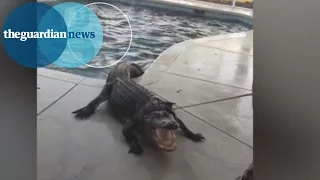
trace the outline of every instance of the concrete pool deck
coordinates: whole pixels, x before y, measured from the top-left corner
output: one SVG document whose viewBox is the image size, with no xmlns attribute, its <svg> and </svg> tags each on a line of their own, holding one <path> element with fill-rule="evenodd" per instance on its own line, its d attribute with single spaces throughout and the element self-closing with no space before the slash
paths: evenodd
<svg viewBox="0 0 320 180">
<path fill-rule="evenodd" d="M 89 120 L 80 122 L 75 120 L 72 115 L 72 111 L 85 105 L 100 92 L 104 80 L 93 79 L 46 69 L 38 69 L 38 132 L 38 180 L 59 180 L 84 179 L 88 180 L 117 179 L 132 179 L 147 180 L 151 179 L 182 180 L 192 180 L 196 179 L 207 180 L 217 179 L 222 180 L 231 180 L 242 173 L 252 160 L 252 101 L 251 96 L 242 96 L 251 93 L 252 75 L 252 32 L 246 33 L 230 34 L 187 41 L 175 45 L 163 52 L 158 58 L 137 81 L 163 98 L 176 102 L 177 114 L 193 131 L 202 133 L 207 139 L 202 143 L 195 143 L 178 135 L 178 149 L 171 153 L 161 153 L 150 149 L 147 145 L 143 146 L 145 153 L 141 156 L 136 157 L 128 153 L 128 148 L 121 133 L 121 126 L 106 114 L 103 103 Z"/>
</svg>

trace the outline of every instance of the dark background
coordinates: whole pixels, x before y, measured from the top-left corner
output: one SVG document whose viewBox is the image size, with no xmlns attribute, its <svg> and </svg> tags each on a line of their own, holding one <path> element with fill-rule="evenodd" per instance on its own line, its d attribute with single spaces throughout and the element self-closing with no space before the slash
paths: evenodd
<svg viewBox="0 0 320 180">
<path fill-rule="evenodd" d="M 5 51 L 1 40 L 0 47 L 0 180 L 36 180 L 37 146 L 37 141 L 36 98 L 37 100 L 36 91 L 36 69 L 30 69 L 22 67 L 9 58 Z M 32 2 L 27 0 L 0 0 L 0 17 L 1 31 L 6 18 L 15 8 L 23 3 Z"/>
<path fill-rule="evenodd" d="M 253 95 L 254 117 L 254 152 L 255 180 L 320 180 L 320 175 L 320 75 L 320 25 L 319 21 L 320 13 L 320 0 L 254 0 L 254 72 Z"/>
<path fill-rule="evenodd" d="M 320 180 L 320 142 L 319 138 L 320 118 L 319 94 L 320 90 L 320 25 L 319 21 L 320 13 L 320 1 L 312 0 L 255 0 L 254 9 L 254 81 L 253 85 L 254 131 L 254 150 L 255 180 Z M 0 180 L 36 180 L 36 139 L 37 132 L 36 107 L 36 70 L 22 67 L 17 64 L 8 57 L 1 42 L 0 53 L 0 153 Z M 0 19 L 1 27 L 7 15 L 17 6 L 28 1 L 24 0 L 14 0 L 8 1 L 0 0 Z"/>
</svg>

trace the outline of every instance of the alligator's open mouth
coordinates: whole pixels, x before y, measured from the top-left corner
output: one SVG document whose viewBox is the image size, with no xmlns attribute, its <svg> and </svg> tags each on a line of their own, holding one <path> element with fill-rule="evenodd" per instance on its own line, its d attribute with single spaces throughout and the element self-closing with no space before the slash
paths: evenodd
<svg viewBox="0 0 320 180">
<path fill-rule="evenodd" d="M 167 151 L 171 151 L 175 150 L 177 145 L 176 144 L 176 137 L 173 131 L 171 130 L 163 129 L 159 128 L 155 128 L 154 130 L 153 128 L 153 135 L 156 142 L 160 149 Z"/>
</svg>

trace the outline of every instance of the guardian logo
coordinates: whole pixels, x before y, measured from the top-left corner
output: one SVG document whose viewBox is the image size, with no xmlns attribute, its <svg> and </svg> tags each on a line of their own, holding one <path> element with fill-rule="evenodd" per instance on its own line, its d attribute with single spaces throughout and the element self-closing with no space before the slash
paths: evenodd
<svg viewBox="0 0 320 180">
<path fill-rule="evenodd" d="M 76 68 L 87 64 L 99 53 L 103 40 L 103 31 L 101 23 L 96 14 L 89 8 L 85 5 L 72 2 L 63 3 L 52 7 L 43 3 L 36 3 L 28 3 L 18 7 L 8 16 L 2 30 L 1 38 L 8 54 L 16 62 L 26 67 L 33 68 L 44 67 L 51 64 L 65 68 Z"/>
<path fill-rule="evenodd" d="M 4 33 L 4 38 L 16 38 L 21 40 L 19 41 L 26 41 L 27 39 L 34 38 L 95 38 L 95 32 L 59 32 L 52 30 L 54 29 L 49 29 L 45 32 L 14 32 L 10 29 L 6 30 L 4 30 L 3 35 Z"/>
</svg>

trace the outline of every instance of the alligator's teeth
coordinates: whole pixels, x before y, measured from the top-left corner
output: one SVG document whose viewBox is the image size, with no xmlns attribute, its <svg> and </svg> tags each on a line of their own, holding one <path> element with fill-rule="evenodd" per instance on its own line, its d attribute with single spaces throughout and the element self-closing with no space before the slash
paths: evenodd
<svg viewBox="0 0 320 180">
<path fill-rule="evenodd" d="M 170 131 L 169 130 L 167 134 L 167 138 L 164 142 L 163 140 L 163 144 L 167 146 L 171 146 L 172 145 L 174 141 L 173 137 L 173 133 Z"/>
<path fill-rule="evenodd" d="M 170 138 L 170 131 L 161 129 L 157 129 L 156 132 L 157 135 L 160 140 L 165 141 L 169 140 Z"/>
<path fill-rule="evenodd" d="M 172 140 L 174 143 L 176 141 L 176 137 L 177 136 L 173 135 Z"/>
<path fill-rule="evenodd" d="M 169 139 L 165 141 L 162 141 L 162 144 L 168 146 L 172 144 L 172 141 Z"/>
<path fill-rule="evenodd" d="M 154 130 L 156 131 L 156 134 L 160 141 L 162 139 L 161 132 L 161 130 L 159 129 Z"/>
</svg>

